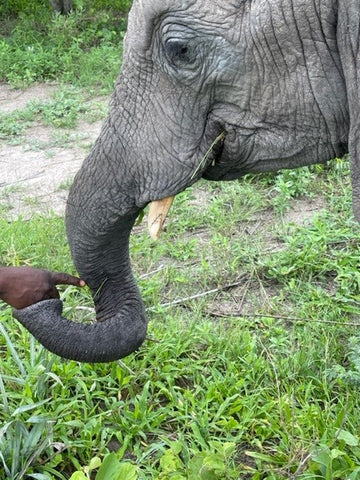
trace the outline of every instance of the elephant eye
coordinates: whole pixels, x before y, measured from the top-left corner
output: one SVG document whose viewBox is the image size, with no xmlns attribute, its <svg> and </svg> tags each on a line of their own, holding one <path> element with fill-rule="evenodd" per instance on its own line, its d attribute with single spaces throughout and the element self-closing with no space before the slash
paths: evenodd
<svg viewBox="0 0 360 480">
<path fill-rule="evenodd" d="M 192 63 L 195 57 L 195 55 L 192 47 L 186 42 L 179 40 L 172 39 L 167 41 L 165 45 L 165 51 L 166 55 L 170 62 L 176 66 L 180 66 Z"/>
</svg>

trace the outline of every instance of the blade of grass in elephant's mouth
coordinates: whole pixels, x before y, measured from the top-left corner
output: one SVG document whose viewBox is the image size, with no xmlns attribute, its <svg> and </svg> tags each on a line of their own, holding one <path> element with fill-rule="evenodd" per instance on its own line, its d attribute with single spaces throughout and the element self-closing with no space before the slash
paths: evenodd
<svg viewBox="0 0 360 480">
<path fill-rule="evenodd" d="M 210 146 L 201 160 L 199 164 L 194 171 L 191 177 L 191 181 L 195 177 L 197 173 L 201 170 L 204 165 L 205 164 L 206 164 L 210 154 L 215 151 L 214 150 L 215 146 L 224 140 L 226 136 L 226 131 L 223 131 L 217 136 Z M 216 158 L 216 154 L 214 160 L 214 162 Z"/>
</svg>

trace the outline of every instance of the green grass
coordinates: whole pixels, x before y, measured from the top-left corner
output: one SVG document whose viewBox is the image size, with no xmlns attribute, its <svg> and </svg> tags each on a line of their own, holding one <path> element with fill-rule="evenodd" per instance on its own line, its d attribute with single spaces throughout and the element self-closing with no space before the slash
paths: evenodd
<svg viewBox="0 0 360 480">
<path fill-rule="evenodd" d="M 107 115 L 107 103 L 89 99 L 87 92 L 83 89 L 67 85 L 60 88 L 52 94 L 51 98 L 47 100 L 30 100 L 24 108 L 15 110 L 9 113 L 0 113 L 0 140 L 9 143 L 19 143 L 22 136 L 26 135 L 26 130 L 31 127 L 41 124 L 46 127 L 58 128 L 70 130 L 77 126 L 80 120 L 90 123 L 101 120 Z M 53 146 L 60 146 L 70 141 L 71 134 L 66 132 L 62 134 L 60 129 L 52 135 L 58 137 L 50 144 Z M 32 146 L 42 148 L 47 145 L 35 144 Z"/>
<path fill-rule="evenodd" d="M 357 268 L 359 228 L 351 219 L 347 162 L 337 161 L 329 168 L 312 168 L 309 186 L 313 198 L 321 197 L 327 209 L 304 226 L 284 224 L 285 212 L 296 206 L 297 191 L 292 189 L 282 209 L 273 191 L 282 180 L 279 175 L 248 177 L 239 182 L 210 184 L 202 183 L 177 197 L 166 231 L 156 245 L 149 240 L 143 226 L 137 227 L 131 240 L 133 262 L 150 318 L 149 338 L 138 352 L 118 363 L 92 365 L 64 362 L 45 351 L 11 317 L 9 309 L 2 309 L 0 385 L 2 410 L 1 460 L 9 478 L 19 479 L 24 474 L 38 474 L 37 478 L 69 479 L 91 478 L 89 471 L 98 472 L 98 479 L 109 478 L 112 471 L 117 472 L 114 478 L 155 479 L 358 479 L 360 470 L 359 426 L 359 338 L 357 334 L 359 287 Z M 0 258 L 3 264 L 28 264 L 73 272 L 62 219 L 36 217 L 29 221 L 1 222 Z M 81 314 L 77 307 L 92 307 L 88 293 L 69 287 L 62 293 L 69 316 Z M 192 295 L 220 287 L 219 292 L 188 300 Z M 241 285 L 227 291 L 220 288 L 240 279 Z M 271 236 L 277 239 L 281 248 L 273 252 Z M 167 307 L 161 305 L 180 299 L 184 301 Z"/>
<path fill-rule="evenodd" d="M 156 244 L 149 239 L 143 224 L 135 228 L 131 241 L 132 261 L 149 317 L 149 337 L 138 352 L 116 363 L 93 365 L 64 361 L 46 351 L 12 318 L 10 308 L 0 305 L 0 478 L 20 479 L 125 480 L 360 480 L 360 428 L 359 401 L 360 367 L 359 307 L 360 281 L 358 269 L 359 227 L 352 219 L 348 164 L 345 160 L 334 160 L 331 164 L 256 176 L 229 183 L 200 183 L 177 197 L 164 233 Z M 50 146 L 68 145 L 73 139 L 63 128 L 75 128 L 80 120 L 93 121 L 103 117 L 105 108 L 94 106 L 91 97 L 110 90 L 119 68 L 128 2 L 75 2 L 76 11 L 64 18 L 53 14 L 47 2 L 10 1 L 0 7 L 2 31 L 0 42 L 0 78 L 14 86 L 56 80 L 62 86 L 50 101 L 32 102 L 22 110 L 0 116 L 0 139 L 7 143 L 21 142 L 27 128 L 38 123 L 56 129 Z M 63 219 L 55 216 L 7 221 L 13 192 L 9 189 L 0 192 L 6 203 L 1 209 L 0 264 L 28 265 L 75 273 L 67 245 Z M 60 288 L 68 318 L 91 317 L 92 301 L 86 289 Z M 302 225 L 293 214 L 299 204 L 310 218 Z M 30 148 L 46 148 L 41 144 L 33 143 Z M 68 189 L 71 179 L 58 187 Z"/>
<path fill-rule="evenodd" d="M 96 87 L 97 91 L 109 92 L 112 88 L 120 66 L 122 51 L 122 42 L 126 26 L 126 13 L 130 6 L 130 1 L 112 2 L 102 2 L 104 5 L 97 5 L 93 2 L 74 2 L 76 9 L 65 17 L 54 13 L 49 6 L 50 2 L 17 2 L 10 0 L 8 7 L 0 7 L 0 19 L 3 33 L 0 37 L 0 80 L 5 81 L 16 87 L 29 85 L 34 82 L 55 80 L 87 87 Z"/>
</svg>

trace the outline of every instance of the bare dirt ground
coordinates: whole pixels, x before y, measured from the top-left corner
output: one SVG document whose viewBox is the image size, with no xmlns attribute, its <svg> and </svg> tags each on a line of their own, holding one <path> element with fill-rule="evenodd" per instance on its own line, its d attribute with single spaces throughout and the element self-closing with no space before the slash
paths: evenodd
<svg viewBox="0 0 360 480">
<path fill-rule="evenodd" d="M 92 123 L 80 122 L 75 130 L 62 129 L 36 124 L 27 129 L 19 138 L 0 140 L 0 201 L 1 211 L 6 213 L 9 218 L 15 218 L 21 215 L 26 218 L 35 212 L 63 214 L 70 184 L 101 128 L 102 120 Z M 0 112 L 10 113 L 16 110 L 23 110 L 31 100 L 48 101 L 59 87 L 55 85 L 36 85 L 24 90 L 15 90 L 4 84 L 0 84 Z M 105 98 L 101 101 L 107 103 L 109 99 Z"/>
</svg>

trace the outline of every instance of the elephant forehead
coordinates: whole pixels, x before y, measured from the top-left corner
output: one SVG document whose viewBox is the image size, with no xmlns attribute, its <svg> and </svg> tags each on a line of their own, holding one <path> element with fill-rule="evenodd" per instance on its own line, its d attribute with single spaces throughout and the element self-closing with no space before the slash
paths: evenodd
<svg viewBox="0 0 360 480">
<path fill-rule="evenodd" d="M 135 0 L 129 14 L 127 34 L 127 42 L 131 41 L 131 47 L 140 52 L 147 51 L 150 47 L 154 26 L 159 19 L 165 15 L 184 16 L 190 16 L 194 19 L 204 23 L 209 22 L 213 24 L 214 28 L 217 24 L 220 29 L 224 19 L 231 17 L 236 14 L 240 5 L 248 0 L 233 0 L 225 2 L 222 0 L 208 0 L 204 1 L 194 0 Z"/>
<path fill-rule="evenodd" d="M 289 43 L 293 37 L 300 37 L 302 42 L 322 42 L 324 36 L 329 37 L 329 30 L 334 28 L 337 13 L 336 2 L 331 0 L 321 2 L 321 8 L 312 0 L 304 0 L 297 2 L 290 0 L 193 0 L 134 0 L 129 16 L 128 31 L 126 38 L 126 44 L 131 44 L 131 49 L 141 54 L 145 54 L 151 47 L 154 28 L 162 18 L 166 17 L 180 26 L 190 20 L 195 29 L 205 27 L 208 32 L 214 35 L 222 35 L 235 43 L 241 43 L 242 31 L 250 29 L 252 38 L 247 38 L 247 42 L 257 41 L 256 36 L 275 37 L 280 45 Z"/>
<path fill-rule="evenodd" d="M 224 2 L 224 0 L 202 0 L 134 0 L 133 4 L 135 8 L 137 7 L 146 14 L 157 14 L 160 12 L 168 10 L 187 10 L 194 6 L 197 10 L 201 9 L 216 13 L 220 13 L 225 11 L 229 12 L 229 10 L 237 8 L 248 0 L 232 0 Z"/>
</svg>

